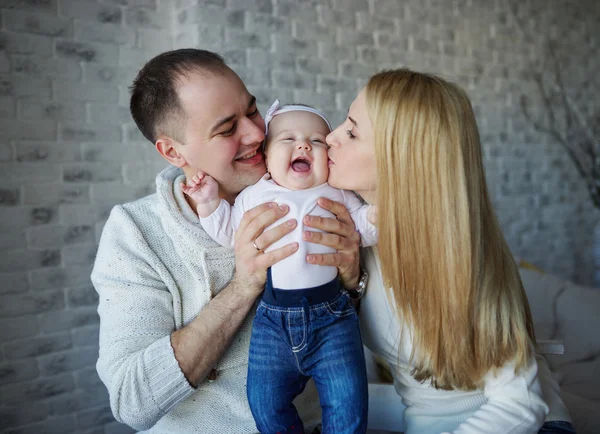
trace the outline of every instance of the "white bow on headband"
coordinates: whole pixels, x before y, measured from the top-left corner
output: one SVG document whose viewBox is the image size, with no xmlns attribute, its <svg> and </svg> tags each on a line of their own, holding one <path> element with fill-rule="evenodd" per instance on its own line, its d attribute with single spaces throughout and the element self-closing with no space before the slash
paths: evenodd
<svg viewBox="0 0 600 434">
<path fill-rule="evenodd" d="M 319 111 L 311 107 L 304 106 L 300 105 L 285 105 L 280 108 L 279 101 L 280 100 L 276 99 L 268 110 L 264 117 L 265 125 L 265 136 L 267 135 L 269 126 L 270 123 L 275 116 L 281 114 L 294 111 L 303 111 L 312 113 L 317 115 L 323 119 L 331 131 L 331 126 L 329 122 L 323 114 Z"/>
</svg>

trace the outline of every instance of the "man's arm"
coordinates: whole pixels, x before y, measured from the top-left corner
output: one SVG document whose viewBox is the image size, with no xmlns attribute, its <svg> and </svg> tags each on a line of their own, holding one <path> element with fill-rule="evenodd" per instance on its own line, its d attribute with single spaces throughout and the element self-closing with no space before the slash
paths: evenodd
<svg viewBox="0 0 600 434">
<path fill-rule="evenodd" d="M 212 299 L 191 323 L 172 334 L 171 341 L 176 357 L 183 372 L 190 383 L 195 386 L 205 378 L 221 356 L 238 330 L 265 284 L 267 268 L 294 253 L 298 247 L 296 242 L 267 253 L 257 251 L 253 243 L 260 245 L 263 250 L 295 228 L 296 224 L 295 220 L 288 221 L 263 233 L 264 229 L 284 216 L 289 211 L 287 206 L 278 207 L 272 203 L 257 206 L 245 214 L 235 235 L 236 273 L 231 283 Z"/>
<path fill-rule="evenodd" d="M 197 317 L 185 327 L 177 323 L 173 311 L 179 303 L 168 290 L 166 279 L 172 279 L 171 273 L 148 245 L 143 234 L 124 208 L 115 207 L 105 227 L 91 279 L 99 295 L 100 335 L 100 349 L 97 367 L 100 377 L 108 389 L 112 411 L 116 419 L 140 430 L 148 429 L 193 391 L 191 384 L 195 385 L 202 381 L 226 348 L 262 288 L 268 266 L 295 251 L 298 245 L 290 245 L 266 254 L 259 253 L 252 245 L 252 240 L 266 227 L 286 214 L 287 210 L 264 205 L 248 212 L 236 245 L 237 272 L 229 286 L 207 304 Z M 269 245 L 294 228 L 295 220 L 290 227 L 285 223 L 258 236 L 259 245 Z M 181 258 L 189 261 L 195 258 Z"/>
</svg>

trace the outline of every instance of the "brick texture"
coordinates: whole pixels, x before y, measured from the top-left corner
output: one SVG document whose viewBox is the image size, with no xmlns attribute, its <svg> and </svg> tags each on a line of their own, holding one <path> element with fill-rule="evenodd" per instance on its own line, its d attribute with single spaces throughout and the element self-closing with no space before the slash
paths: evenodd
<svg viewBox="0 0 600 434">
<path fill-rule="evenodd" d="M 522 95 L 532 96 L 534 114 L 542 113 L 537 91 L 527 74 L 538 67 L 543 40 L 558 40 L 567 51 L 565 77 L 582 113 L 598 108 L 598 90 L 587 85 L 598 69 L 598 56 L 588 55 L 588 49 L 598 46 L 597 24 L 600 16 L 595 0 L 584 0 L 550 8 L 541 0 L 522 0 L 514 11 L 500 0 L 307 0 L 7 0 L 0 2 L 0 210 L 0 420 L 7 433 L 129 433 L 134 431 L 114 421 L 108 405 L 108 396 L 95 371 L 98 333 L 97 297 L 89 278 L 100 232 L 112 206 L 151 194 L 154 176 L 165 164 L 136 129 L 128 110 L 128 88 L 141 65 L 162 50 L 193 46 L 219 51 L 244 80 L 264 112 L 273 99 L 311 104 L 325 111 L 333 125 L 338 125 L 369 76 L 382 69 L 405 66 L 418 70 L 438 73 L 463 85 L 472 99 L 482 135 L 489 186 L 501 223 L 514 254 L 550 272 L 583 283 L 592 282 L 591 233 L 600 216 L 592 206 L 584 184 L 565 152 L 551 139 L 535 131 L 525 120 L 519 104 Z"/>
</svg>

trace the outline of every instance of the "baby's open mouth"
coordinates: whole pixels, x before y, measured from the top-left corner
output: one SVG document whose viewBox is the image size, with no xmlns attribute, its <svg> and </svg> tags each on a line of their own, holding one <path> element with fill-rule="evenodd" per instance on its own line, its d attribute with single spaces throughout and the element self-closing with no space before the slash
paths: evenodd
<svg viewBox="0 0 600 434">
<path fill-rule="evenodd" d="M 303 157 L 298 157 L 292 162 L 291 167 L 295 172 L 306 172 L 310 171 L 311 166 L 311 162 L 307 159 Z"/>
</svg>

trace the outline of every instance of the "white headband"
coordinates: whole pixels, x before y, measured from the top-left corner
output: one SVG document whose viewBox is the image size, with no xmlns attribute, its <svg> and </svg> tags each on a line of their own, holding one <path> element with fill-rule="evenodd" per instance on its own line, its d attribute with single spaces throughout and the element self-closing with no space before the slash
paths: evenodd
<svg viewBox="0 0 600 434">
<path fill-rule="evenodd" d="M 275 116 L 281 114 L 294 111 L 303 111 L 312 113 L 317 115 L 323 119 L 326 123 L 330 130 L 332 129 L 330 123 L 322 113 L 314 108 L 300 105 L 286 105 L 280 108 L 278 99 L 276 99 L 268 110 L 264 118 L 265 124 L 265 136 L 267 135 L 270 123 Z"/>
</svg>

